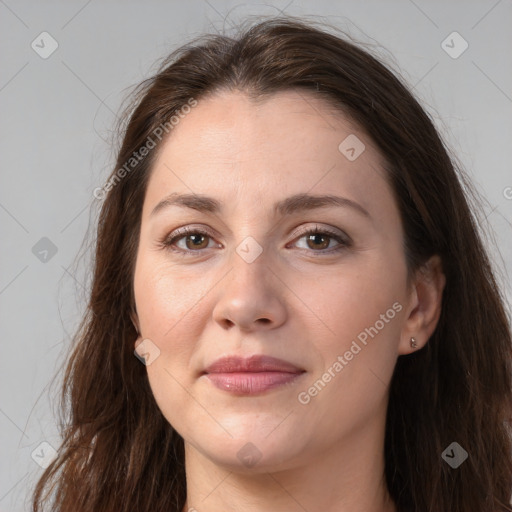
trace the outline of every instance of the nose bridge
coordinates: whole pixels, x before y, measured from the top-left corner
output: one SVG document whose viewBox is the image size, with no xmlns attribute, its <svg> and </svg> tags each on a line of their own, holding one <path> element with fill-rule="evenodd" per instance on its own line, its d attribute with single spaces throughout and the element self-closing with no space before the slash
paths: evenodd
<svg viewBox="0 0 512 512">
<path fill-rule="evenodd" d="M 270 252 L 268 248 L 265 251 L 263 246 L 252 236 L 246 236 L 235 248 L 230 258 L 231 272 L 230 280 L 236 288 L 241 287 L 243 288 L 237 292 L 244 291 L 243 287 L 251 287 L 246 291 L 252 292 L 254 300 L 256 294 L 261 293 L 268 294 L 267 288 L 269 284 L 268 276 L 270 261 Z"/>
<path fill-rule="evenodd" d="M 264 260 L 268 259 L 266 254 L 262 259 L 262 255 L 264 250 L 262 245 L 252 236 L 246 236 L 236 247 L 235 252 L 238 257 L 245 263 L 248 265 L 251 265 L 259 260 L 259 265 L 256 266 L 261 265 Z M 237 261 L 237 258 L 234 257 L 234 260 Z"/>
<path fill-rule="evenodd" d="M 215 320 L 224 326 L 234 324 L 244 329 L 251 329 L 258 325 L 274 327 L 284 321 L 285 313 L 285 306 L 277 288 L 273 283 L 274 278 L 269 268 L 272 256 L 270 251 L 266 250 L 252 236 L 248 236 L 240 242 L 231 255 L 229 264 L 231 269 L 225 283 L 221 287 L 214 313 Z"/>
</svg>

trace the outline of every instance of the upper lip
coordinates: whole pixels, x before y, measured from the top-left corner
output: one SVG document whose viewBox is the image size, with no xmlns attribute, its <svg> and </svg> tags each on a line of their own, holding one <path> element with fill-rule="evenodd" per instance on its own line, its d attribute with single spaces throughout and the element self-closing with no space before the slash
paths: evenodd
<svg viewBox="0 0 512 512">
<path fill-rule="evenodd" d="M 234 355 L 219 358 L 212 364 L 205 368 L 204 373 L 223 373 L 246 372 L 277 372 L 302 373 L 304 370 L 291 363 L 274 357 L 262 355 L 256 355 L 246 358 Z"/>
</svg>

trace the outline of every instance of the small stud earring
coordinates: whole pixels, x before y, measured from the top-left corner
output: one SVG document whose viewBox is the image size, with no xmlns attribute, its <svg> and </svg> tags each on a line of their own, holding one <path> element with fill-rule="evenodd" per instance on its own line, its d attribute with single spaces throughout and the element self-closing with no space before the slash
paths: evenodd
<svg viewBox="0 0 512 512">
<path fill-rule="evenodd" d="M 413 337 L 411 337 L 410 342 L 411 347 L 415 349 L 416 347 L 417 349 L 417 340 Z"/>
</svg>

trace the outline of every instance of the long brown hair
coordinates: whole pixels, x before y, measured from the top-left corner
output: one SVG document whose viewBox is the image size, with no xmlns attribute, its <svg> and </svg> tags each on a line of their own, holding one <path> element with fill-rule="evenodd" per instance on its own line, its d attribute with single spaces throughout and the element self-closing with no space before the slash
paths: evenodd
<svg viewBox="0 0 512 512">
<path fill-rule="evenodd" d="M 103 201 L 98 223 L 93 279 L 88 308 L 77 333 L 65 375 L 61 400 L 68 418 L 58 456 L 41 477 L 33 493 L 33 512 L 38 512 L 52 498 L 52 510 L 62 512 L 127 512 L 182 511 L 186 498 L 183 439 L 164 418 L 153 397 L 144 367 L 133 354 L 137 333 L 131 319 L 134 305 L 133 279 L 143 201 L 150 172 L 162 141 L 154 136 L 158 127 L 166 126 L 172 138 L 169 120 L 192 99 L 198 100 L 219 90 L 242 90 L 255 100 L 289 88 L 318 95 L 356 122 L 373 139 L 385 159 L 387 175 L 399 207 L 405 235 L 404 247 L 409 273 L 418 269 L 435 253 L 441 257 L 446 278 L 441 317 L 427 345 L 416 353 L 398 358 L 391 384 L 385 436 L 385 475 L 389 491 L 400 512 L 511 512 L 512 474 L 512 442 L 510 424 L 512 417 L 512 343 L 510 325 L 468 194 L 469 186 L 428 116 L 402 81 L 367 50 L 332 31 L 333 27 L 290 17 L 265 19 L 242 29 L 236 37 L 205 35 L 176 50 L 163 61 L 157 73 L 137 88 L 122 131 L 124 136 L 108 190 Z M 469 453 L 468 459 L 455 470 L 442 459 L 443 450 L 455 441 Z M 151 138 L 156 146 L 143 158 L 125 165 Z"/>
</svg>

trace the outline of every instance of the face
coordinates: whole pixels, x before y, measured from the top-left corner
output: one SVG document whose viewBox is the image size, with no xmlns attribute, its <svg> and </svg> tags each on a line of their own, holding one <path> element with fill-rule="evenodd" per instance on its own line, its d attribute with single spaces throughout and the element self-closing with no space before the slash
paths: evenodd
<svg viewBox="0 0 512 512">
<path fill-rule="evenodd" d="M 201 100 L 176 126 L 161 149 L 149 180 L 143 210 L 134 282 L 138 325 L 146 348 L 153 355 L 146 366 L 151 387 L 161 412 L 191 447 L 218 465 L 243 469 L 250 457 L 258 459 L 257 469 L 286 468 L 312 461 L 317 454 L 342 447 L 384 421 L 387 404 L 387 390 L 398 355 L 406 351 L 402 332 L 409 303 L 402 228 L 397 206 L 385 178 L 382 159 L 367 134 L 313 95 L 286 90 L 256 104 L 241 92 L 222 92 Z M 264 372 L 257 374 L 204 374 L 206 368 L 221 357 L 266 355 L 291 363 L 299 372 Z M 339 197 L 338 201 L 305 200 L 303 195 Z M 197 201 L 175 201 L 185 193 Z M 175 202 L 160 203 L 172 194 Z"/>
</svg>

